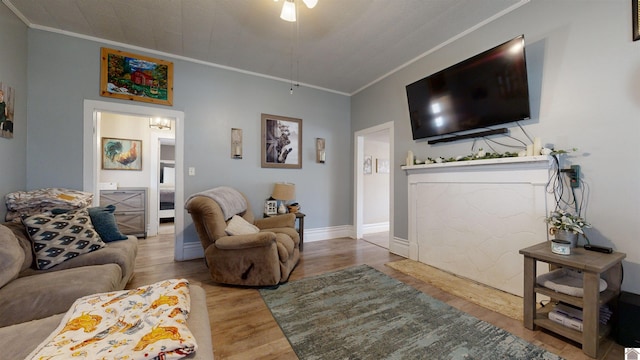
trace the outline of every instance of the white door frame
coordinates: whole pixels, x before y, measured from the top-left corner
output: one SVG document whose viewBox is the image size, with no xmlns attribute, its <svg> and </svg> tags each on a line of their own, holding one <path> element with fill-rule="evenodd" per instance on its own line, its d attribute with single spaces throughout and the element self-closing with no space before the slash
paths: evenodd
<svg viewBox="0 0 640 360">
<path fill-rule="evenodd" d="M 101 152 L 99 139 L 100 135 L 100 112 L 106 112 L 126 114 L 135 116 L 175 118 L 175 132 L 176 146 L 175 150 L 176 162 L 176 181 L 175 204 L 182 204 L 184 200 L 183 158 L 184 148 L 184 112 L 160 108 L 84 99 L 83 128 L 83 190 L 94 194 L 94 205 L 98 204 L 99 199 L 98 176 Z M 175 236 L 174 257 L 176 261 L 184 260 L 184 211 L 176 210 L 175 219 Z"/>
<path fill-rule="evenodd" d="M 354 185 L 354 216 L 355 238 L 359 239 L 363 237 L 363 218 L 364 208 L 363 204 L 364 200 L 363 192 L 364 182 L 363 164 L 364 158 L 364 138 L 368 135 L 387 130 L 389 135 L 390 163 L 389 200 L 389 245 L 391 250 L 394 229 L 393 206 L 394 202 L 394 158 L 393 154 L 394 144 L 394 122 L 388 122 L 358 131 L 354 133 L 355 160 L 354 173 L 355 184 Z"/>
</svg>

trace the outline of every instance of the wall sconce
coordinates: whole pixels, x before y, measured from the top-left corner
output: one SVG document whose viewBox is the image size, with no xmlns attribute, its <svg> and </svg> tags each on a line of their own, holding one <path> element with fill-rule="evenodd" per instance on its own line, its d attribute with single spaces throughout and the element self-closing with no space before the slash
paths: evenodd
<svg viewBox="0 0 640 360">
<path fill-rule="evenodd" d="M 242 159 L 242 129 L 235 128 L 231 128 L 231 158 L 236 159 Z"/>
<path fill-rule="evenodd" d="M 316 161 L 319 163 L 325 163 L 326 156 L 325 149 L 325 139 L 323 138 L 316 138 Z"/>
<path fill-rule="evenodd" d="M 168 129 L 166 130 L 171 130 L 171 120 L 167 118 L 150 118 L 149 121 L 149 127 L 152 128 L 156 128 L 161 130 Z"/>
</svg>

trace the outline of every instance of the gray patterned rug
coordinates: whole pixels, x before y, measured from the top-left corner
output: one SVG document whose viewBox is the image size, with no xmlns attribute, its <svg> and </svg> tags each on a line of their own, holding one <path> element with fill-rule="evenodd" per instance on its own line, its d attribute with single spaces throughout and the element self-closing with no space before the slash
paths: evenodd
<svg viewBox="0 0 640 360">
<path fill-rule="evenodd" d="M 366 265 L 362 265 L 343 270 L 287 283 L 275 289 L 261 289 L 260 293 L 300 359 L 488 359 L 561 359 L 555 355 L 499 328 L 460 311 Z"/>
</svg>

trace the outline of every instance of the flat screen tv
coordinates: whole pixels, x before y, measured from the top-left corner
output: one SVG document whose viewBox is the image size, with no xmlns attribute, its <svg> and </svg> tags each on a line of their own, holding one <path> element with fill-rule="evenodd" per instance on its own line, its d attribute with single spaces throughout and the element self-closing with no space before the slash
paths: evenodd
<svg viewBox="0 0 640 360">
<path fill-rule="evenodd" d="M 433 137 L 476 129 L 486 129 L 491 126 L 530 118 L 529 96 L 524 44 L 524 36 L 522 35 L 406 86 L 406 90 L 413 136 L 414 140 Z"/>
</svg>

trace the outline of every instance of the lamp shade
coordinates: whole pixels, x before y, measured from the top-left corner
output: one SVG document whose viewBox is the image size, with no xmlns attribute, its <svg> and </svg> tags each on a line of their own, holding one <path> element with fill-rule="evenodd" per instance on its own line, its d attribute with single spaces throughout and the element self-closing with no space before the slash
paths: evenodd
<svg viewBox="0 0 640 360">
<path fill-rule="evenodd" d="M 317 5 L 318 1 L 319 0 L 303 0 L 303 1 L 308 8 L 311 9 L 315 7 Z"/>
<path fill-rule="evenodd" d="M 297 21 L 296 20 L 296 14 L 295 3 L 291 0 L 285 0 L 280 17 L 282 19 L 286 21 L 293 22 Z"/>
<path fill-rule="evenodd" d="M 276 183 L 273 190 L 272 197 L 277 200 L 289 201 L 295 199 L 295 184 L 291 183 Z"/>
</svg>

